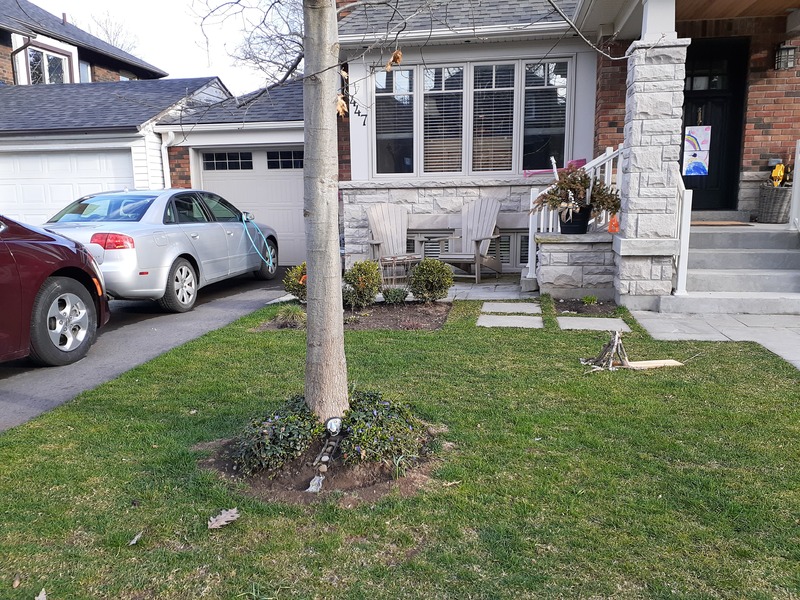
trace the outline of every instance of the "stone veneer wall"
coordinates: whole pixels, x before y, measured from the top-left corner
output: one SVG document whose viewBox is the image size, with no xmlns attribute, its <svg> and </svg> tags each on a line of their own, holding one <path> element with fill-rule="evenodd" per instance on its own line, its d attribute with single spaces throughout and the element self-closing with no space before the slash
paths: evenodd
<svg viewBox="0 0 800 600">
<path fill-rule="evenodd" d="M 414 229 L 414 222 L 420 221 L 420 215 L 455 215 L 460 214 L 463 203 L 477 198 L 486 197 L 496 198 L 501 204 L 501 212 L 498 222 L 501 229 L 528 229 L 528 210 L 531 186 L 538 184 L 533 180 L 520 179 L 512 181 L 483 180 L 479 181 L 448 181 L 426 182 L 415 181 L 367 182 L 340 182 L 340 191 L 343 202 L 343 222 L 345 243 L 346 263 L 349 267 L 355 261 L 369 258 L 369 234 L 366 207 L 372 204 L 389 202 L 406 206 L 411 217 L 410 229 Z"/>
<path fill-rule="evenodd" d="M 633 43 L 629 50 L 625 132 L 626 146 L 622 154 L 620 185 L 622 204 L 619 234 L 614 237 L 613 247 L 617 255 L 617 274 L 615 278 L 616 302 L 634 309 L 658 310 L 660 296 L 671 294 L 673 273 L 672 258 L 678 249 L 677 230 L 677 178 L 681 176 L 676 164 L 680 156 L 682 140 L 682 114 L 686 51 L 690 39 L 661 40 L 655 44 L 638 41 Z"/>
<path fill-rule="evenodd" d="M 547 293 L 555 298 L 574 299 L 592 294 L 601 300 L 612 300 L 614 295 L 615 255 L 612 248 L 612 235 L 604 232 L 578 235 L 546 234 L 542 233 L 535 236 L 538 247 L 538 256 L 536 275 L 541 293 Z"/>
</svg>

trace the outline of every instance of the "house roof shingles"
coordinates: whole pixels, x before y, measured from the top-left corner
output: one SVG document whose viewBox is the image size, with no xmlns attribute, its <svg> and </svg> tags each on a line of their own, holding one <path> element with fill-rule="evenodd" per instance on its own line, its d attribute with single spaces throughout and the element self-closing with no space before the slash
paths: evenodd
<svg viewBox="0 0 800 600">
<path fill-rule="evenodd" d="M 4 29 L 24 35 L 30 35 L 41 34 L 115 59 L 124 63 L 134 70 L 142 70 L 154 77 L 165 77 L 167 73 L 132 55 L 84 31 L 70 23 L 64 23 L 62 19 L 25 0 L 0 0 L 0 29 Z"/>
<path fill-rule="evenodd" d="M 339 36 L 359 36 L 366 40 L 385 38 L 392 39 L 397 34 L 403 35 L 414 32 L 479 30 L 483 28 L 503 26 L 519 26 L 521 30 L 533 23 L 563 23 L 563 20 L 546 0 L 512 0 L 488 2 L 484 0 L 465 0 L 459 3 L 448 0 L 398 0 L 385 5 L 361 5 L 345 16 L 339 23 Z M 577 0 L 559 0 L 559 7 L 571 18 L 575 13 Z"/>
<path fill-rule="evenodd" d="M 186 79 L 161 79 L 103 83 L 0 86 L 0 135 L 33 134 L 37 133 L 124 130 L 136 131 L 141 125 L 157 117 L 186 97 L 218 80 L 214 77 Z"/>
<path fill-rule="evenodd" d="M 303 117 L 303 80 L 296 80 L 274 87 L 263 92 L 255 92 L 236 98 L 229 99 L 209 107 L 195 108 L 180 111 L 179 114 L 172 114 L 159 121 L 159 125 L 184 124 L 213 124 L 302 121 Z"/>
</svg>

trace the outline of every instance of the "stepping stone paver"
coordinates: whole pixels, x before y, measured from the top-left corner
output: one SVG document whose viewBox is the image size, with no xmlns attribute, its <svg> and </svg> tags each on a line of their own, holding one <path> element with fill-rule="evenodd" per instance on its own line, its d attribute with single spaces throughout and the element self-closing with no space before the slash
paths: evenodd
<svg viewBox="0 0 800 600">
<path fill-rule="evenodd" d="M 541 314 L 541 305 L 534 303 L 521 303 L 499 302 L 485 302 L 482 307 L 481 312 L 484 313 L 512 313 L 535 314 Z"/>
<path fill-rule="evenodd" d="M 561 330 L 583 330 L 606 331 L 616 331 L 629 332 L 631 331 L 623 319 L 619 318 L 589 317 L 557 317 L 557 321 Z"/>
<path fill-rule="evenodd" d="M 478 317 L 477 326 L 482 327 L 530 328 L 537 329 L 543 328 L 543 322 L 542 317 L 538 317 L 523 315 L 496 315 L 482 314 Z"/>
</svg>

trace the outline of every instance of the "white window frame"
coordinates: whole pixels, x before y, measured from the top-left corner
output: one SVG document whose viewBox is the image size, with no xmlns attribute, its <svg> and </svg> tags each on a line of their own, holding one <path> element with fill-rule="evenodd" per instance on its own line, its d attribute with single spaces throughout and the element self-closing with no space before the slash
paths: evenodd
<svg viewBox="0 0 800 600">
<path fill-rule="evenodd" d="M 525 65 L 538 62 L 544 63 L 567 62 L 567 97 L 564 151 L 564 166 L 573 158 L 574 132 L 574 116 L 576 81 L 576 54 L 559 54 L 551 56 L 533 56 L 472 61 L 445 61 L 423 64 L 403 65 L 403 69 L 413 69 L 415 81 L 414 93 L 414 149 L 413 153 L 414 169 L 411 173 L 377 173 L 376 127 L 376 110 L 370 111 L 369 124 L 370 128 L 369 143 L 370 177 L 375 180 L 404 179 L 448 176 L 453 177 L 475 177 L 523 176 L 522 159 L 524 135 Z M 514 64 L 514 100 L 512 158 L 512 169 L 496 171 L 477 171 L 473 169 L 472 160 L 473 145 L 472 122 L 474 111 L 474 71 L 476 66 L 494 66 L 503 64 Z M 439 172 L 424 172 L 424 70 L 434 68 L 457 68 L 464 68 L 462 127 L 462 171 Z M 377 106 L 375 90 L 375 73 L 380 67 L 374 67 L 369 78 L 370 106 Z"/>
<path fill-rule="evenodd" d="M 35 39 L 17 34 L 12 34 L 12 47 L 14 51 L 21 50 L 14 55 L 14 67 L 17 85 L 31 85 L 27 48 L 22 50 L 25 45 L 36 50 L 55 55 L 66 57 L 67 61 L 65 72 L 65 83 L 80 82 L 80 68 L 77 47 L 46 36 L 38 35 Z"/>
</svg>

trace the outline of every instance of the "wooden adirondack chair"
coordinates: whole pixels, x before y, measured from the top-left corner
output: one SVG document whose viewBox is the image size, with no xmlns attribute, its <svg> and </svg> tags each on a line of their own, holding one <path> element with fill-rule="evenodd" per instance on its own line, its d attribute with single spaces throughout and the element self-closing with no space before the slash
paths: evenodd
<svg viewBox="0 0 800 600">
<path fill-rule="evenodd" d="M 372 205 L 367 208 L 367 216 L 372 237 L 369 241 L 372 251 L 372 256 L 380 265 L 383 278 L 386 285 L 395 285 L 408 276 L 410 268 L 421 260 L 422 254 L 407 253 L 408 210 L 401 206 L 386 203 Z"/>
<path fill-rule="evenodd" d="M 461 216 L 461 235 L 451 239 L 455 241 L 451 246 L 456 245 L 455 251 L 440 254 L 438 259 L 468 272 L 473 268 L 476 284 L 481 282 L 481 267 L 487 267 L 495 272 L 497 278 L 502 269 L 499 255 L 499 245 L 495 245 L 495 255 L 491 257 L 488 253 L 491 240 L 499 238 L 499 230 L 496 225 L 497 218 L 500 210 L 500 202 L 494 199 L 486 198 L 463 204 Z M 459 238 L 461 247 L 459 252 L 457 248 Z"/>
</svg>

